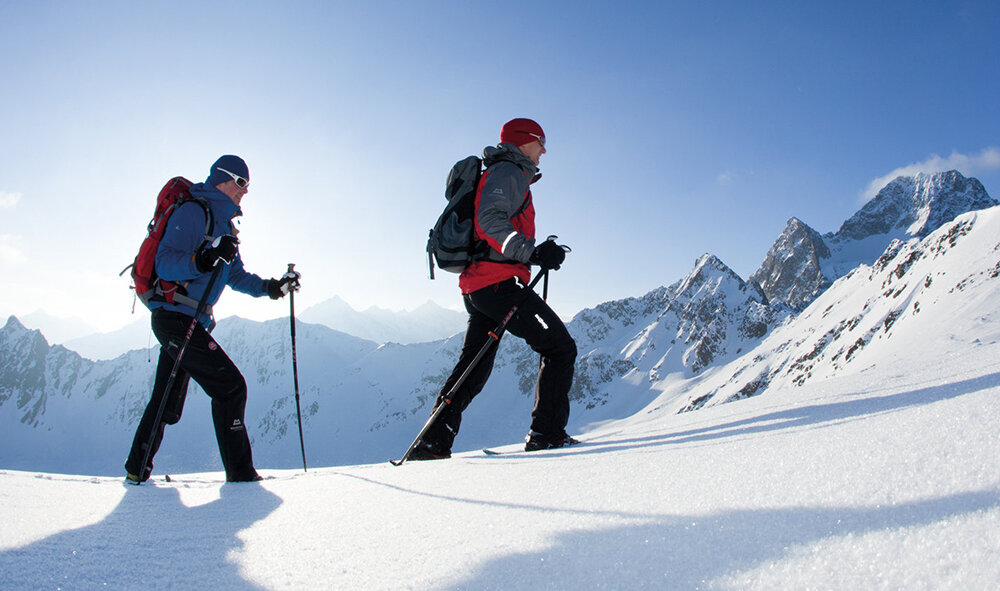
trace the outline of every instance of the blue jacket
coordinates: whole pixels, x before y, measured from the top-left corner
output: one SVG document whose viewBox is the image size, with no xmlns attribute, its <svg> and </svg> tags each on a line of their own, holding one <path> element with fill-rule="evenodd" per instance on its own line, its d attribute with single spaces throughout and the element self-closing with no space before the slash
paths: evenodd
<svg viewBox="0 0 1000 591">
<path fill-rule="evenodd" d="M 197 301 L 201 300 L 212 273 L 202 273 L 196 268 L 195 257 L 205 242 L 205 214 L 203 208 L 195 202 L 188 202 L 181 205 L 170 217 L 169 224 L 159 245 L 155 262 L 157 275 L 164 280 L 180 283 L 187 292 L 187 296 Z M 238 254 L 232 264 L 224 265 L 207 301 L 208 306 L 214 306 L 227 285 L 243 293 L 256 297 L 267 295 L 267 280 L 245 270 L 241 258 Z M 232 219 L 242 214 L 241 210 L 230 198 L 213 186 L 198 182 L 189 189 L 193 197 L 204 200 L 212 210 L 213 222 L 211 238 L 235 233 L 232 227 Z M 194 316 L 196 311 L 193 307 L 154 300 L 150 302 L 150 309 L 160 308 Z M 207 329 L 215 324 L 210 312 L 202 315 L 199 320 Z"/>
</svg>

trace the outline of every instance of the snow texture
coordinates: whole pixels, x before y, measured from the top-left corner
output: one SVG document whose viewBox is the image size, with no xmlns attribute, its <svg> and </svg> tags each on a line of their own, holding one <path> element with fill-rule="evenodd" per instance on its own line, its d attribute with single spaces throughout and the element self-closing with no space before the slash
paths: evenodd
<svg viewBox="0 0 1000 591">
<path fill-rule="evenodd" d="M 995 328 L 986 343 L 969 334 L 950 334 L 945 355 L 936 343 L 915 341 L 907 356 L 877 359 L 871 370 L 690 413 L 645 412 L 586 433 L 584 445 L 563 450 L 490 456 L 471 451 L 448 460 L 392 466 L 387 463 L 301 470 L 263 470 L 271 479 L 258 484 L 223 484 L 218 473 L 182 475 L 137 487 L 122 484 L 121 479 L 0 471 L 0 497 L 6 518 L 0 533 L 0 589 L 306 589 L 762 589 L 791 588 L 992 589 L 1000 582 L 1000 461 L 996 452 L 1000 419 L 1000 362 Z"/>
</svg>

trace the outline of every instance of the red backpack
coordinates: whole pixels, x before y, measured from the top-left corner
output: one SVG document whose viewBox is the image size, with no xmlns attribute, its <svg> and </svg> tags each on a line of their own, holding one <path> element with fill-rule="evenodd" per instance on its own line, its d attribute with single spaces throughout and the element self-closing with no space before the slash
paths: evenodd
<svg viewBox="0 0 1000 591">
<path fill-rule="evenodd" d="M 125 268 L 120 275 L 131 269 L 132 288 L 139 299 L 148 307 L 150 302 L 155 300 L 174 303 L 175 296 L 185 300 L 183 286 L 177 283 L 160 280 L 156 274 L 155 261 L 158 248 L 167 227 L 167 222 L 174 211 L 185 202 L 192 201 L 199 203 L 205 211 L 206 217 L 205 238 L 210 239 L 213 223 L 212 213 L 208 205 L 204 200 L 195 198 L 188 192 L 193 183 L 183 177 L 178 176 L 169 180 L 159 193 L 153 217 L 147 226 L 147 235 L 141 244 L 134 262 Z"/>
</svg>

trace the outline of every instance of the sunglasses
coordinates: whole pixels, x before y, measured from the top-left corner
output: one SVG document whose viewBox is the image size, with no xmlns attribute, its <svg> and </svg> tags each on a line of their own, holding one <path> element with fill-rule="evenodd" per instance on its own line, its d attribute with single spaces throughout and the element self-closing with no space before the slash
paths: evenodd
<svg viewBox="0 0 1000 591">
<path fill-rule="evenodd" d="M 536 134 L 529 132 L 523 132 L 537 139 L 544 149 L 546 141 L 544 136 Z"/>
<path fill-rule="evenodd" d="M 238 187 L 242 189 L 246 188 L 249 184 L 249 180 L 233 173 L 220 167 L 217 167 L 217 170 L 221 171 L 227 174 L 232 177 Z"/>
</svg>

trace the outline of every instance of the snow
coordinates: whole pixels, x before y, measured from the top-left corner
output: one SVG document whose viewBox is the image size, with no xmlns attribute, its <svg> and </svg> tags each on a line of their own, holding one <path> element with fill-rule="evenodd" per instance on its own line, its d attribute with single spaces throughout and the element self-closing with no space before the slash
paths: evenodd
<svg viewBox="0 0 1000 591">
<path fill-rule="evenodd" d="M 177 475 L 168 483 L 159 470 L 183 464 L 161 451 L 154 481 L 136 488 L 115 477 L 0 470 L 0 589 L 456 589 L 1000 589 L 1000 242 L 1000 208 L 964 215 L 922 241 L 897 242 L 880 261 L 850 273 L 741 357 L 690 378 L 663 376 L 644 397 L 627 397 L 624 385 L 607 384 L 608 405 L 581 432 L 582 446 L 528 454 L 511 441 L 497 457 L 470 450 L 443 461 L 403 464 L 324 461 L 304 472 L 264 459 L 256 467 L 270 479 L 254 484 L 225 484 L 219 471 Z M 322 337 L 329 330 L 306 326 L 300 334 L 301 361 L 347 366 L 352 353 L 363 355 L 359 367 L 393 368 L 389 374 L 407 374 L 440 345 L 407 346 Z M 70 397 L 58 388 L 36 403 L 47 405 L 47 427 L 31 438 L 3 440 L 7 458 L 45 439 L 52 456 L 75 444 L 91 457 L 120 457 L 121 444 L 85 447 L 63 427 L 71 417 L 92 427 L 97 399 Z M 619 332 L 595 319 L 594 334 L 637 358 L 659 359 L 660 372 L 680 372 L 662 358 L 668 341 L 661 325 L 632 299 L 606 308 L 608 319 L 619 313 L 646 323 Z M 495 425 L 523 421 L 527 412 L 484 392 L 463 421 L 481 438 L 496 437 Z M 306 440 L 312 456 L 379 451 L 329 427 Z M 242 347 L 258 386 L 270 376 L 266 359 L 280 357 L 276 339 Z M 380 431 L 383 444 L 397 444 L 400 456 L 425 415 L 410 413 L 411 422 Z M 363 417 L 391 407 L 388 386 L 362 404 L 336 406 Z M 729 402 L 756 376 L 767 376 L 769 387 L 748 398 Z M 53 373 L 68 374 L 79 358 L 56 350 Z M 232 322 L 233 343 L 250 343 L 259 332 Z M 515 382 L 513 372 L 499 371 L 490 380 L 499 388 Z M 651 368 L 629 373 L 624 381 L 649 382 Z M 353 377 L 331 390 L 363 391 Z M 701 410 L 676 413 L 698 399 Z M 459 438 L 478 442 L 467 427 Z M 13 433 L 10 417 L 0 433 Z M 372 351 L 393 361 L 383 366 Z"/>
<path fill-rule="evenodd" d="M 1000 344 L 956 337 L 943 354 L 938 343 L 915 343 L 906 358 L 888 358 L 864 371 L 679 415 L 657 410 L 655 401 L 645 411 L 586 433 L 579 447 L 526 454 L 511 443 L 499 457 L 469 451 L 446 461 L 313 468 L 309 470 L 260 470 L 271 479 L 255 484 L 224 484 L 219 473 L 180 475 L 134 488 L 115 478 L 0 471 L 4 527 L 0 529 L 0 585 L 1 589 L 190 588 L 245 589 L 632 589 L 919 588 L 990 589 L 1000 585 Z"/>
</svg>

